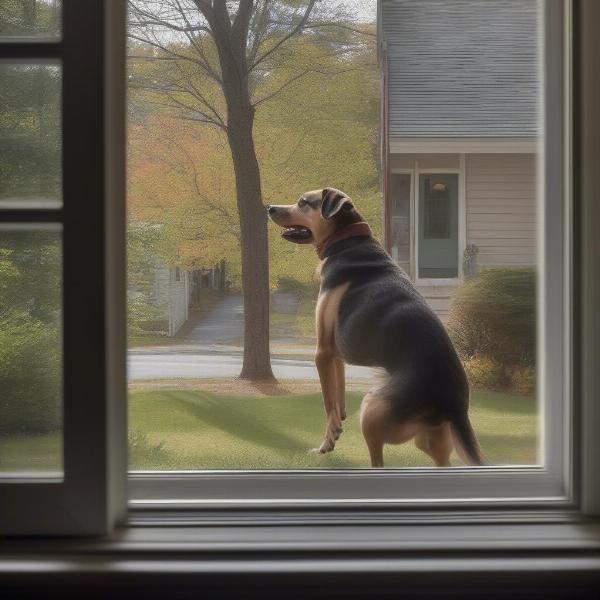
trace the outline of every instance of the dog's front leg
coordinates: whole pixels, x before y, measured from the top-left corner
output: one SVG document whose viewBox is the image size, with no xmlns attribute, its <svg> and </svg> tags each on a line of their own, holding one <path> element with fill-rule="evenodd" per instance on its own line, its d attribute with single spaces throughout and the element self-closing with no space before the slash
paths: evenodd
<svg viewBox="0 0 600 600">
<path fill-rule="evenodd" d="M 344 392 L 343 387 L 339 390 L 339 385 L 344 376 L 343 367 L 339 370 L 335 347 L 335 327 L 340 301 L 348 287 L 347 283 L 321 293 L 318 300 L 316 312 L 317 350 L 315 360 L 320 380 L 327 420 L 324 439 L 318 451 L 323 453 L 332 451 L 341 432 L 341 404 Z"/>
<path fill-rule="evenodd" d="M 327 417 L 325 435 L 322 443 L 318 450 L 321 453 L 326 453 L 332 451 L 335 446 L 335 441 L 338 439 L 342 429 L 341 424 L 341 419 L 338 401 L 339 397 L 337 387 L 338 376 L 337 373 L 337 360 L 334 356 L 332 349 L 328 348 L 318 348 L 315 359 L 316 364 L 319 375 L 326 414 Z"/>
</svg>

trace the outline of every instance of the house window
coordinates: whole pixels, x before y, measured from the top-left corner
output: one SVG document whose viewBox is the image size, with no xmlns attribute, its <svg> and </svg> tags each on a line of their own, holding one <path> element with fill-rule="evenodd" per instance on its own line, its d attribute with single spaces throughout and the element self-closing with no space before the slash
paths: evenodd
<svg viewBox="0 0 600 600">
<path fill-rule="evenodd" d="M 424 184 L 425 192 L 423 200 L 423 239 L 451 239 L 451 233 L 452 203 L 449 190 L 445 183 L 438 181 L 438 178 L 424 178 Z"/>
</svg>

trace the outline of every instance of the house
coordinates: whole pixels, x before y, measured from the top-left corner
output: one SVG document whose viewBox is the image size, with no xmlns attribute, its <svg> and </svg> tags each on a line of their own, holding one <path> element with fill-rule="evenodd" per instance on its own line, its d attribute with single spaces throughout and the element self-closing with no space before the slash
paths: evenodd
<svg viewBox="0 0 600 600">
<path fill-rule="evenodd" d="M 133 221 L 128 224 L 128 289 L 129 321 L 130 327 L 142 332 L 150 332 L 171 337 L 175 336 L 190 317 L 190 308 L 197 307 L 202 301 L 200 289 L 208 289 L 225 291 L 228 285 L 226 260 L 222 260 L 209 267 L 199 267 L 188 269 L 166 264 L 157 249 L 158 241 L 162 225 L 138 221 Z"/>
<path fill-rule="evenodd" d="M 390 254 L 401 265 L 443 320 L 448 313 L 452 294 L 468 270 L 481 267 L 534 265 L 536 261 L 537 186 L 536 171 L 541 126 L 538 107 L 541 99 L 539 32 L 542 10 L 538 0 L 378 0 L 378 47 L 382 76 L 382 184 L 384 200 L 385 243 Z"/>
<path fill-rule="evenodd" d="M 199 293 L 200 289 L 226 290 L 226 262 L 222 260 L 211 268 L 189 270 L 171 266 L 157 265 L 154 270 L 154 277 L 152 299 L 152 303 L 161 311 L 163 327 L 168 336 L 172 337 L 176 335 L 189 318 L 190 308 L 199 304 L 200 300 Z"/>
</svg>

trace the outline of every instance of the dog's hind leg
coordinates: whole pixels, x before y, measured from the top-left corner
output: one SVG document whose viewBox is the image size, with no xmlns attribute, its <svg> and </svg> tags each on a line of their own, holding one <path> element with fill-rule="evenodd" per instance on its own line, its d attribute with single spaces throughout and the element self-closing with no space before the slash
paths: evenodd
<svg viewBox="0 0 600 600">
<path fill-rule="evenodd" d="M 360 420 L 362 432 L 370 453 L 372 467 L 383 467 L 383 450 L 384 444 L 402 444 L 412 439 L 421 430 L 421 424 L 413 418 L 399 419 L 393 414 L 392 404 L 384 389 L 370 391 L 363 399 L 361 406 Z"/>
<path fill-rule="evenodd" d="M 377 391 L 371 391 L 364 396 L 361 404 L 360 419 L 361 430 L 369 451 L 371 463 L 371 467 L 384 467 L 383 451 L 385 436 L 385 422 L 389 414 L 389 410 L 384 399 L 377 395 Z"/>
<path fill-rule="evenodd" d="M 422 451 L 431 457 L 437 467 L 450 467 L 450 457 L 453 447 L 453 442 L 449 423 L 442 423 L 442 424 L 430 427 L 426 426 L 415 436 L 415 446 Z"/>
</svg>

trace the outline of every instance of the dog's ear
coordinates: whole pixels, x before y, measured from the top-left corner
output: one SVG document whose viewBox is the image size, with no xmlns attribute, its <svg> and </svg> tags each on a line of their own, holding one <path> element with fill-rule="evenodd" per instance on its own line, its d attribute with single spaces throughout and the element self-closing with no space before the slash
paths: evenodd
<svg viewBox="0 0 600 600">
<path fill-rule="evenodd" d="M 352 208 L 353 206 L 351 199 L 341 191 L 334 188 L 324 188 L 322 194 L 321 215 L 326 219 L 330 219 L 337 214 L 340 210 L 345 209 Z"/>
</svg>

